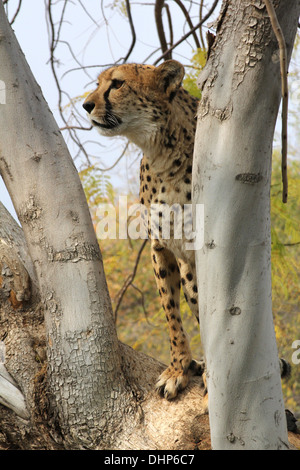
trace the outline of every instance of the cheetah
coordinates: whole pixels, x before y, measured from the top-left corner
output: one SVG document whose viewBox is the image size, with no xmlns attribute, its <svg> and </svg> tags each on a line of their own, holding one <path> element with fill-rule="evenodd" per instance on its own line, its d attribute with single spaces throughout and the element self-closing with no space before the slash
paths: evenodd
<svg viewBox="0 0 300 470">
<path fill-rule="evenodd" d="M 158 212 L 156 236 L 152 236 L 151 220 L 148 229 L 151 242 L 151 257 L 157 285 L 169 327 L 171 351 L 171 363 L 158 379 L 155 387 L 161 395 L 170 400 L 176 397 L 187 385 L 192 375 L 203 375 L 206 393 L 205 366 L 203 361 L 195 361 L 192 357 L 188 339 L 182 325 L 179 303 L 180 289 L 182 288 L 189 306 L 199 323 L 197 286 L 195 264 L 195 250 L 185 248 L 190 237 L 175 238 L 175 216 L 170 218 L 170 237 L 163 237 L 162 216 L 164 207 L 181 207 L 191 205 L 193 152 L 198 100 L 190 95 L 182 86 L 184 67 L 176 60 L 169 60 L 158 66 L 135 64 L 125 64 L 111 67 L 99 75 L 97 89 L 88 96 L 83 104 L 91 122 L 101 135 L 113 137 L 118 135 L 125 136 L 142 150 L 144 155 L 140 167 L 140 202 L 148 209 L 154 206 Z M 290 372 L 290 364 L 280 357 L 281 378 L 288 377 Z"/>
<path fill-rule="evenodd" d="M 83 105 L 93 126 L 104 136 L 125 136 L 144 152 L 140 168 L 140 202 L 148 209 L 153 206 L 158 208 L 175 207 L 183 208 L 187 204 L 191 205 L 192 183 L 192 164 L 198 100 L 190 95 L 182 86 L 184 67 L 176 60 L 169 60 L 158 66 L 135 64 L 125 64 L 112 67 L 102 72 L 98 78 L 98 87 L 86 99 Z M 159 376 L 156 387 L 160 394 L 170 400 L 186 387 L 192 375 L 203 375 L 203 362 L 193 360 L 188 338 L 183 327 L 180 312 L 180 290 L 182 286 L 187 303 L 198 320 L 198 301 L 194 250 L 185 248 L 187 240 L 184 235 L 180 240 L 174 237 L 175 214 L 170 213 L 170 235 L 169 239 L 163 237 L 161 224 L 162 210 L 159 210 L 157 237 L 151 238 L 152 231 L 148 228 L 151 241 L 151 257 L 158 290 L 169 327 L 171 358 L 170 366 Z"/>
</svg>

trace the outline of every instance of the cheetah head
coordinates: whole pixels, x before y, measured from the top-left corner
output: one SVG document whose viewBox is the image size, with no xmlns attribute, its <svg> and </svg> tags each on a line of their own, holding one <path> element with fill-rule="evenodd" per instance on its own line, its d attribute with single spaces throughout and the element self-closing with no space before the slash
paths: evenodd
<svg viewBox="0 0 300 470">
<path fill-rule="evenodd" d="M 109 136 L 124 135 L 143 149 L 145 140 L 159 130 L 169 114 L 173 99 L 181 84 L 184 74 L 184 68 L 180 63 L 174 60 L 169 60 L 157 67 L 149 65 L 127 64 L 112 67 L 102 72 L 98 78 L 98 86 L 84 101 L 83 106 L 86 111 L 91 122 L 102 135 Z"/>
</svg>

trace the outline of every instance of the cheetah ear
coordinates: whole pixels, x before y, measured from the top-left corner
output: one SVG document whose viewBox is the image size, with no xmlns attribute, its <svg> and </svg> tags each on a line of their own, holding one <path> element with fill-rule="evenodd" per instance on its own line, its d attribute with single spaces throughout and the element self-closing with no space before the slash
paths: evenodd
<svg viewBox="0 0 300 470">
<path fill-rule="evenodd" d="M 185 73 L 184 68 L 180 63 L 174 60 L 168 60 L 156 68 L 156 77 L 158 85 L 161 90 L 166 93 L 170 101 L 173 99 L 182 82 Z"/>
</svg>

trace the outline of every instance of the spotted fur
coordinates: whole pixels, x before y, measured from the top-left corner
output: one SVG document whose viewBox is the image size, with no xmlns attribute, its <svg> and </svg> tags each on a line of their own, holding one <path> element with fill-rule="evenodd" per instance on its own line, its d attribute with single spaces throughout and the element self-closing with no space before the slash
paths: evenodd
<svg viewBox="0 0 300 470">
<path fill-rule="evenodd" d="M 150 209 L 151 205 L 156 204 L 161 206 L 178 204 L 181 209 L 186 204 L 191 204 L 192 160 L 196 122 L 197 100 L 186 92 L 181 85 L 184 74 L 184 68 L 180 63 L 170 60 L 157 67 L 145 65 L 126 64 L 110 68 L 100 74 L 98 88 L 88 96 L 83 106 L 89 114 L 91 122 L 101 134 L 109 136 L 124 135 L 140 147 L 144 153 L 140 168 L 140 202 Z M 188 339 L 182 324 L 179 303 L 181 286 L 189 306 L 198 320 L 198 302 L 194 252 L 185 248 L 187 240 L 184 236 L 180 239 L 174 239 L 174 216 L 172 212 L 170 226 L 170 239 L 163 239 L 160 218 L 157 227 L 158 239 L 151 239 L 151 255 L 155 278 L 169 327 L 171 351 L 171 361 L 169 367 L 161 374 L 156 385 L 158 391 L 168 399 L 175 398 L 179 391 L 185 388 L 191 375 L 202 374 L 203 365 L 193 360 Z M 163 216 L 158 207 L 159 217 Z"/>
</svg>

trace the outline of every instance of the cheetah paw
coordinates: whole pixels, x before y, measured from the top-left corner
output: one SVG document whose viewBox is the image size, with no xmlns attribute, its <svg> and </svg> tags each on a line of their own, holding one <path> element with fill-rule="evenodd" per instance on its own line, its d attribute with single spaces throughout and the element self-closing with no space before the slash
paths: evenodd
<svg viewBox="0 0 300 470">
<path fill-rule="evenodd" d="M 176 369 L 171 365 L 160 375 L 158 380 L 156 384 L 156 389 L 160 395 L 168 400 L 172 400 L 177 396 L 179 392 L 186 388 L 189 382 L 191 376 L 196 375 L 201 376 L 204 371 L 204 363 L 192 360 L 189 365 L 186 369 Z"/>
</svg>

